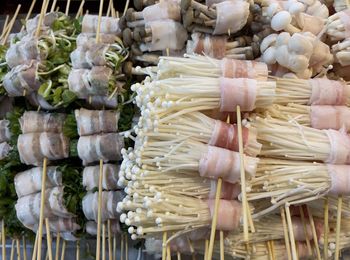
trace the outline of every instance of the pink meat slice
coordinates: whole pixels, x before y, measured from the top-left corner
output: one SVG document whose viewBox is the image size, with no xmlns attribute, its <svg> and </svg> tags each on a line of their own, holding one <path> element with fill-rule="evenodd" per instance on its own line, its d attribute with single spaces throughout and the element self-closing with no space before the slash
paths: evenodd
<svg viewBox="0 0 350 260">
<path fill-rule="evenodd" d="M 331 129 L 329 130 L 324 130 L 326 133 L 329 139 L 330 147 L 329 156 L 325 162 L 327 163 L 334 164 L 350 164 L 350 136 L 347 134 L 343 132 Z"/>
<path fill-rule="evenodd" d="M 26 111 L 19 120 L 20 125 L 22 133 L 24 134 L 26 133 L 45 132 L 62 133 L 63 127 L 65 121 L 66 115 L 62 113 L 49 113 L 34 111 Z"/>
<path fill-rule="evenodd" d="M 234 184 L 227 182 L 223 181 L 222 184 L 220 197 L 221 199 L 230 200 L 237 199 L 238 196 L 241 192 L 241 187 L 239 183 L 234 183 Z M 215 199 L 217 188 L 217 181 L 215 180 L 211 180 L 211 185 L 208 198 L 211 199 Z"/>
<path fill-rule="evenodd" d="M 194 41 L 188 41 L 187 50 L 188 53 L 194 53 L 203 55 L 204 54 L 217 59 L 221 59 L 225 57 L 226 49 L 227 37 L 225 36 L 217 36 L 205 35 L 204 37 L 196 33 L 192 35 L 192 40 Z"/>
<path fill-rule="evenodd" d="M 348 165 L 336 165 L 328 164 L 327 166 L 329 177 L 330 175 L 331 181 L 330 187 L 329 191 L 329 194 L 334 195 L 350 195 L 350 166 Z"/>
<path fill-rule="evenodd" d="M 147 7 L 143 9 L 142 14 L 144 19 L 146 23 L 151 21 L 169 19 L 176 21 L 181 21 L 181 14 L 180 5 L 176 3 L 173 1 L 165 0 L 167 1 L 162 1 L 156 4 L 148 6 Z"/>
<path fill-rule="evenodd" d="M 266 64 L 261 62 L 251 61 L 238 60 L 226 58 L 222 59 L 220 63 L 221 63 L 222 76 L 228 78 L 249 78 L 253 79 L 257 78 L 264 79 L 266 80 L 268 76 L 268 68 Z"/>
<path fill-rule="evenodd" d="M 345 105 L 347 101 L 347 97 L 345 89 L 345 83 L 339 81 L 331 80 L 324 78 L 315 78 L 309 80 L 309 83 L 312 88 L 312 92 L 308 104 L 311 105 Z"/>
<path fill-rule="evenodd" d="M 310 118 L 312 127 L 318 129 L 333 129 L 338 130 L 342 128 L 346 131 L 350 131 L 350 109 L 346 106 L 326 106 L 328 105 L 321 106 L 317 105 L 313 105 L 310 109 Z"/>
<path fill-rule="evenodd" d="M 242 212 L 242 205 L 238 201 L 232 200 L 224 200 L 220 199 L 219 204 L 218 212 L 218 216 L 216 228 L 217 230 L 228 231 L 232 231 L 236 229 L 240 226 L 240 220 Z M 215 200 L 207 200 L 211 216 L 213 217 L 214 211 Z"/>
</svg>

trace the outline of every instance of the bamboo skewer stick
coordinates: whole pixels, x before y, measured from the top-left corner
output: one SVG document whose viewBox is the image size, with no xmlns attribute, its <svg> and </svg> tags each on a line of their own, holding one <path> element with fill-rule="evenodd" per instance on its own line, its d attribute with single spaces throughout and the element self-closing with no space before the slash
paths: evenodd
<svg viewBox="0 0 350 260">
<path fill-rule="evenodd" d="M 126 0 L 126 3 L 124 9 L 123 15 L 124 17 L 129 6 L 130 0 Z"/>
<path fill-rule="evenodd" d="M 224 247 L 224 234 L 222 230 L 220 230 L 220 260 L 224 260 L 225 256 Z"/>
<path fill-rule="evenodd" d="M 106 242 L 105 244 L 106 238 L 106 225 L 104 222 L 102 225 L 102 260 L 105 260 L 106 258 Z"/>
<path fill-rule="evenodd" d="M 38 25 L 35 35 L 37 37 L 39 37 L 40 33 L 41 25 L 42 27 L 43 20 L 45 13 L 46 0 L 43 0 L 43 2 L 39 18 Z"/>
<path fill-rule="evenodd" d="M 290 243 L 291 247 L 292 255 L 293 260 L 297 260 L 298 258 L 298 254 L 297 254 L 295 241 L 293 229 L 292 224 L 291 216 L 290 212 L 289 205 L 285 205 L 285 209 L 287 221 L 289 234 Z"/>
<path fill-rule="evenodd" d="M 171 260 L 171 252 L 170 245 L 169 242 L 166 249 L 167 251 L 167 260 Z"/>
<path fill-rule="evenodd" d="M 302 222 L 303 227 L 306 240 L 306 243 L 308 250 L 309 255 L 313 254 L 312 253 L 312 249 L 310 243 L 310 241 L 308 236 L 306 224 L 305 219 L 304 212 L 302 206 L 300 206 L 299 209 Z"/>
<path fill-rule="evenodd" d="M 208 254 L 209 244 L 209 240 L 207 239 L 206 238 L 205 243 L 204 258 L 204 260 L 207 260 L 208 258 Z"/>
<path fill-rule="evenodd" d="M 109 260 L 112 260 L 113 256 L 112 247 L 112 235 L 111 226 L 110 219 L 107 220 L 108 236 L 108 248 L 109 256 Z"/>
<path fill-rule="evenodd" d="M 101 208 L 102 202 L 102 189 L 103 171 L 103 160 L 100 160 L 99 180 L 98 195 L 98 214 L 97 233 L 97 238 L 96 255 L 96 259 L 98 260 L 100 259 L 100 255 L 101 237 L 101 227 L 102 207 Z"/>
<path fill-rule="evenodd" d="M 10 260 L 14 260 L 14 253 L 15 241 L 16 240 L 12 239 L 11 249 L 10 254 Z"/>
<path fill-rule="evenodd" d="M 307 212 L 309 217 L 309 221 L 311 226 L 313 236 L 313 240 L 316 251 L 317 259 L 320 260 L 321 260 L 321 256 L 319 248 L 318 239 L 315 226 L 313 217 L 311 212 L 308 206 L 306 204 Z"/>
<path fill-rule="evenodd" d="M 26 16 L 25 21 L 27 21 L 30 17 L 34 8 L 35 4 L 36 4 L 36 0 L 32 0 L 30 7 Z M 25 27 L 24 24 L 21 28 L 21 31 L 23 31 Z"/>
<path fill-rule="evenodd" d="M 9 19 L 9 15 L 6 15 L 6 16 L 3 27 L 2 32 L 0 38 L 1 39 L 2 39 L 7 30 Z"/>
<path fill-rule="evenodd" d="M 177 253 L 177 260 L 181 260 L 181 254 L 178 250 Z"/>
<path fill-rule="evenodd" d="M 20 247 L 20 241 L 17 237 L 16 242 L 17 256 L 17 260 L 21 260 Z"/>
<path fill-rule="evenodd" d="M 117 250 L 116 252 L 117 244 L 117 238 L 115 234 L 114 233 L 113 240 L 113 255 L 112 260 L 116 260 L 116 256 Z"/>
<path fill-rule="evenodd" d="M 120 252 L 120 259 L 123 260 L 124 258 L 124 238 L 123 234 L 121 234 L 120 239 L 121 239 L 120 244 L 120 249 L 121 247 Z"/>
<path fill-rule="evenodd" d="M 129 257 L 128 252 L 129 247 L 128 244 L 128 237 L 126 233 L 125 235 L 125 260 L 128 260 L 128 255 Z"/>
<path fill-rule="evenodd" d="M 83 14 L 83 9 L 85 2 L 85 0 L 82 0 L 81 2 L 75 18 L 77 19 L 79 16 Z"/>
<path fill-rule="evenodd" d="M 324 208 L 324 247 L 323 258 L 326 260 L 328 259 L 328 241 L 329 223 L 329 204 L 328 197 L 325 197 Z"/>
<path fill-rule="evenodd" d="M 65 256 L 66 244 L 66 240 L 63 240 L 62 246 L 61 259 L 61 260 L 65 260 Z"/>
<path fill-rule="evenodd" d="M 57 233 L 56 242 L 56 249 L 55 256 L 55 260 L 58 260 L 59 258 L 60 241 L 60 232 Z"/>
<path fill-rule="evenodd" d="M 13 17 L 10 22 L 8 26 L 9 28 L 7 30 L 6 34 L 5 34 L 3 39 L 2 42 L 3 46 L 6 42 L 8 37 L 11 32 L 13 26 L 15 22 L 18 15 L 19 11 L 21 7 L 20 3 L 17 7 L 17 8 Z"/>
<path fill-rule="evenodd" d="M 47 241 L 48 255 L 49 260 L 52 260 L 53 259 L 52 248 L 52 243 L 50 231 L 50 226 L 49 219 L 47 218 L 45 218 L 46 230 Z"/>
<path fill-rule="evenodd" d="M 26 260 L 27 260 L 27 248 L 26 239 L 23 235 L 22 239 L 23 241 L 23 259 Z"/>
<path fill-rule="evenodd" d="M 39 228 L 38 233 L 39 231 L 38 244 L 38 249 L 37 260 L 41 260 L 42 246 L 42 239 L 43 229 L 44 215 L 45 197 L 45 192 L 47 169 L 47 158 L 44 158 L 43 163 L 42 179 L 41 188 L 41 194 L 40 209 L 39 224 Z"/>
<path fill-rule="evenodd" d="M 58 0 L 54 0 L 51 6 L 50 12 L 54 12 L 55 10 L 56 5 L 57 1 Z"/>
<path fill-rule="evenodd" d="M 3 218 L 1 225 L 2 225 L 1 229 L 2 245 L 2 259 L 7 259 L 6 256 L 6 236 L 5 223 Z"/>
<path fill-rule="evenodd" d="M 343 197 L 341 196 L 338 197 L 337 211 L 337 215 L 336 230 L 336 236 L 335 253 L 335 260 L 338 260 L 340 256 L 340 233 L 341 223 L 342 205 Z"/>
<path fill-rule="evenodd" d="M 76 260 L 80 260 L 80 241 L 78 240 L 76 244 Z"/>
<path fill-rule="evenodd" d="M 272 259 L 275 260 L 276 258 L 275 257 L 275 253 L 274 240 L 270 240 L 269 242 L 270 244 L 272 256 Z"/>
<path fill-rule="evenodd" d="M 163 236 L 162 251 L 162 260 L 166 260 L 166 246 L 167 236 L 167 232 L 163 232 Z"/>
<path fill-rule="evenodd" d="M 70 4 L 71 0 L 67 0 L 65 12 L 65 15 L 68 16 L 69 12 Z"/>
<path fill-rule="evenodd" d="M 291 254 L 291 252 L 289 240 L 288 231 L 286 222 L 285 211 L 283 207 L 280 208 L 280 213 L 282 221 L 283 228 L 284 232 L 284 237 L 285 243 L 287 254 L 288 260 L 290 260 L 292 259 Z"/>
<path fill-rule="evenodd" d="M 37 248 L 38 240 L 38 236 L 39 236 L 38 232 L 36 232 L 36 236 L 35 241 L 33 248 L 32 260 L 35 260 L 37 256 L 37 250 L 38 246 Z"/>
<path fill-rule="evenodd" d="M 269 260 L 273 260 L 272 253 L 272 251 L 270 241 L 266 241 L 266 247 L 268 251 L 268 258 Z"/>
</svg>

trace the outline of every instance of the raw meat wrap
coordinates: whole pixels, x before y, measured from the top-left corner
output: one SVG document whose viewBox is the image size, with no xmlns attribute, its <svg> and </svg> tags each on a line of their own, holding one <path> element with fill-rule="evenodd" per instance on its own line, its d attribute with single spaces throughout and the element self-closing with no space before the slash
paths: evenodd
<svg viewBox="0 0 350 260">
<path fill-rule="evenodd" d="M 110 46 L 110 45 L 102 43 L 96 43 L 91 42 L 81 46 L 78 46 L 70 55 L 70 56 L 72 63 L 73 68 L 76 69 L 86 68 L 89 69 L 95 66 L 106 66 L 107 64 L 106 60 L 105 59 L 105 55 L 108 50 Z"/>
<path fill-rule="evenodd" d="M 79 46 L 83 46 L 86 44 L 96 43 L 96 34 L 94 33 L 81 33 L 77 36 L 76 40 L 76 44 L 79 48 Z M 113 34 L 108 34 L 100 33 L 99 38 L 100 36 L 100 43 L 110 44 L 115 43 L 115 41 L 117 36 Z"/>
<path fill-rule="evenodd" d="M 114 164 L 104 164 L 103 167 L 103 173 L 102 188 L 105 190 L 115 190 L 119 188 L 117 184 L 118 181 L 119 165 L 118 166 Z M 88 191 L 93 189 L 99 186 L 99 173 L 100 171 L 99 166 L 89 166 L 84 168 L 83 173 L 83 185 Z"/>
<path fill-rule="evenodd" d="M 5 120 L 0 120 L 0 143 L 4 142 L 9 141 L 11 137 L 11 133 L 9 127 L 10 122 L 9 121 L 4 119 Z"/>
<path fill-rule="evenodd" d="M 219 120 L 215 120 L 214 127 L 211 137 L 208 143 L 209 145 L 223 148 L 234 151 L 239 151 L 238 142 L 238 130 L 237 125 L 228 124 Z M 250 128 L 242 127 L 242 134 L 244 153 L 247 151 L 257 151 L 257 154 L 248 154 L 251 156 L 257 156 L 261 149 L 261 144 L 257 142 L 257 132 L 255 128 Z"/>
<path fill-rule="evenodd" d="M 68 79 L 69 89 L 73 92 L 80 98 L 85 98 L 96 95 L 101 96 L 107 96 L 108 94 L 109 81 L 111 76 L 112 76 L 113 70 L 107 67 L 98 66 L 100 67 L 94 67 L 90 70 L 86 69 L 72 69 L 69 75 Z"/>
<path fill-rule="evenodd" d="M 113 109 L 117 108 L 118 104 L 118 102 L 117 98 L 113 97 L 114 98 L 110 98 L 107 96 L 91 96 L 91 98 L 89 97 L 86 99 L 91 107 L 95 108 L 96 109 L 103 109 L 108 108 Z"/>
<path fill-rule="evenodd" d="M 22 134 L 31 133 L 49 132 L 56 133 L 61 133 L 63 130 L 64 123 L 66 115 L 62 113 L 49 113 L 33 111 L 26 111 L 19 120 L 21 128 Z"/>
<path fill-rule="evenodd" d="M 119 18 L 117 18 L 102 16 L 101 18 L 100 29 L 100 33 L 107 34 L 111 34 L 118 35 L 122 32 L 119 26 Z M 82 33 L 95 33 L 97 32 L 98 20 L 98 15 L 84 15 L 82 22 Z"/>
<path fill-rule="evenodd" d="M 28 170 L 19 173 L 15 176 L 14 181 L 15 188 L 18 198 L 41 191 L 42 171 L 43 171 L 42 167 L 35 167 Z M 48 166 L 47 169 L 47 174 L 45 188 L 51 188 L 55 186 L 62 186 L 62 172 L 59 171 L 57 166 Z"/>
<path fill-rule="evenodd" d="M 26 96 L 26 97 L 31 105 L 36 106 L 34 107 L 39 107 L 46 110 L 55 110 L 56 108 L 48 103 L 43 97 L 36 92 L 32 92 L 30 95 Z"/>
<path fill-rule="evenodd" d="M 88 221 L 85 226 L 86 230 L 87 233 L 91 235 L 96 236 L 97 234 L 97 223 L 93 221 Z M 111 230 L 112 234 L 116 234 L 120 233 L 121 229 L 120 228 L 119 220 L 112 219 L 110 220 Z"/>
<path fill-rule="evenodd" d="M 74 232 L 80 229 L 82 227 L 76 223 L 76 219 L 74 218 L 67 218 L 53 217 L 49 219 L 49 227 L 50 231 L 55 233 L 62 232 Z M 38 223 L 35 224 L 30 227 L 30 228 L 33 232 L 37 232 L 38 228 Z M 46 230 L 44 227 L 43 232 L 43 234 L 46 234 Z"/>
<path fill-rule="evenodd" d="M 44 15 L 43 20 L 41 27 L 41 30 L 48 30 L 51 26 L 54 21 L 59 18 L 58 12 L 51 12 Z M 35 18 L 29 19 L 27 20 L 26 25 L 26 31 L 29 33 L 27 34 L 31 34 L 36 31 L 38 26 L 40 15 L 41 14 L 39 14 L 34 17 Z"/>
<path fill-rule="evenodd" d="M 344 27 L 345 33 L 345 38 L 349 38 L 350 36 L 350 9 L 348 9 L 338 12 L 337 13 Z"/>
<path fill-rule="evenodd" d="M 118 124 L 120 113 L 116 111 L 106 110 L 89 110 L 82 108 L 75 111 L 75 116 L 77 124 L 78 132 L 79 135 L 82 136 L 97 134 L 106 133 L 116 133 L 118 130 Z"/>
<path fill-rule="evenodd" d="M 350 195 L 350 166 L 348 165 L 334 165 L 328 164 L 330 165 L 327 165 L 329 175 L 330 175 L 331 179 L 331 183 L 330 187 L 329 194 L 334 195 L 343 195 L 347 196 Z"/>
<path fill-rule="evenodd" d="M 329 138 L 330 146 L 329 156 L 325 162 L 332 164 L 350 164 L 350 136 L 340 131 L 332 130 L 333 129 L 329 130 L 324 130 Z"/>
<path fill-rule="evenodd" d="M 237 201 L 233 200 L 223 200 L 221 199 L 219 203 L 218 214 L 216 229 L 218 230 L 227 231 L 232 231 L 236 229 L 240 226 L 240 221 L 242 213 L 242 208 L 241 204 Z M 208 200 L 208 205 L 210 212 L 211 217 L 213 217 L 214 213 L 214 208 L 215 200 Z"/>
<path fill-rule="evenodd" d="M 324 78 L 315 78 L 309 80 L 309 84 L 310 84 L 312 88 L 312 92 L 308 104 L 311 105 L 346 105 L 347 99 L 348 94 L 346 88 L 346 84 L 340 81 L 331 80 Z"/>
<path fill-rule="evenodd" d="M 6 142 L 2 142 L 1 144 L 0 142 L 0 160 L 5 159 L 10 151 L 12 150 L 11 146 Z"/>
<path fill-rule="evenodd" d="M 153 21 L 156 21 L 168 19 L 180 22 L 181 20 L 180 6 L 179 4 L 174 2 L 175 1 L 161 1 L 159 3 L 145 7 L 142 12 L 143 17 L 146 23 Z"/>
<path fill-rule="evenodd" d="M 228 78 L 220 78 L 220 92 L 221 96 L 220 105 L 220 111 L 230 112 L 235 111 L 238 105 L 240 106 L 242 111 L 252 111 L 255 107 L 255 103 L 258 91 L 257 81 L 253 79 L 241 78 L 232 79 Z"/>
<path fill-rule="evenodd" d="M 152 33 L 152 43 L 146 43 L 140 44 L 140 48 L 143 52 L 147 51 L 151 52 L 152 51 L 160 51 L 166 49 L 177 50 L 181 50 L 184 46 L 187 39 L 187 32 L 183 26 L 179 23 L 172 20 L 163 20 L 159 21 L 154 21 L 147 23 L 145 27 L 151 29 Z"/>
<path fill-rule="evenodd" d="M 102 159 L 104 162 L 113 161 L 117 161 L 121 159 L 121 155 L 120 151 L 124 146 L 124 141 L 122 136 L 116 133 L 111 133 L 107 134 L 86 136 L 81 136 L 78 141 L 78 146 L 77 146 L 79 158 L 83 161 L 83 166 L 93 162 L 96 162 Z"/>
<path fill-rule="evenodd" d="M 35 224 L 39 222 L 40 212 L 41 197 L 41 193 L 40 192 L 38 193 L 32 194 L 22 197 L 18 199 L 16 204 L 15 207 L 18 220 L 25 226 L 30 226 Z M 50 208 L 50 206 L 48 200 L 46 200 L 44 204 L 44 216 L 45 218 L 49 218 L 54 216 Z M 46 191 L 46 199 L 49 192 L 50 191 Z"/>
<path fill-rule="evenodd" d="M 33 92 L 38 90 L 40 86 L 39 80 L 37 76 L 38 62 L 34 61 L 29 62 L 31 63 L 19 65 L 11 69 L 5 76 L 3 80 L 3 85 L 6 90 L 7 94 L 11 97 L 23 96 L 25 91 L 29 94 Z"/>
<path fill-rule="evenodd" d="M 65 218 L 75 216 L 67 210 L 64 204 L 64 200 L 63 196 L 64 192 L 64 187 L 62 186 L 58 186 L 60 187 L 55 187 L 45 190 L 50 194 L 46 197 L 49 203 L 51 211 L 53 212 L 53 214 L 59 217 L 63 217 Z"/>
<path fill-rule="evenodd" d="M 103 191 L 102 194 L 101 217 L 102 223 L 109 219 L 118 219 L 119 215 L 116 210 L 118 201 L 121 201 L 124 196 L 122 192 L 118 191 Z M 85 217 L 89 220 L 93 220 L 93 221 L 97 222 L 98 218 L 98 191 L 93 193 L 89 193 L 84 196 L 82 204 L 83 209 Z"/>
<path fill-rule="evenodd" d="M 214 35 L 225 34 L 233 34 L 237 32 L 242 29 L 247 22 L 248 17 L 249 13 L 249 6 L 248 2 L 241 0 L 235 0 L 231 1 L 226 1 L 216 4 L 216 9 L 217 15 L 215 29 L 213 33 Z"/>
<path fill-rule="evenodd" d="M 228 200 L 232 200 L 237 199 L 239 195 L 241 192 L 241 188 L 239 183 L 234 183 L 234 184 L 227 182 L 223 181 L 222 184 L 220 198 L 223 199 Z M 217 180 L 210 180 L 210 190 L 208 196 L 209 199 L 215 199 L 216 195 L 217 185 Z"/>
<path fill-rule="evenodd" d="M 221 69 L 222 73 L 222 76 L 226 78 L 249 78 L 254 79 L 263 77 L 263 80 L 267 80 L 268 76 L 268 68 L 266 64 L 261 62 L 252 61 L 238 60 L 225 58 L 218 62 L 220 62 Z M 261 73 L 262 70 L 265 73 Z M 260 72 L 259 74 L 257 73 Z"/>
<path fill-rule="evenodd" d="M 41 166 L 45 157 L 49 160 L 57 160 L 61 159 L 68 158 L 69 154 L 69 139 L 62 134 L 42 132 L 44 133 L 33 133 L 23 134 L 19 135 L 18 140 L 17 146 L 20 157 L 22 163 L 29 165 Z"/>
<path fill-rule="evenodd" d="M 312 127 L 318 129 L 334 129 L 336 130 L 343 129 L 346 131 L 350 131 L 350 109 L 346 106 L 328 106 L 326 105 L 322 106 L 314 105 L 310 107 L 310 119 Z"/>
<path fill-rule="evenodd" d="M 225 181 L 231 183 L 236 183 L 240 178 L 240 158 L 239 153 L 213 146 L 208 146 L 207 151 L 201 155 L 199 163 L 199 172 L 202 177 L 212 178 L 216 179 L 220 177 Z M 255 175 L 256 170 L 259 159 L 251 157 L 244 156 L 245 163 L 244 164 L 245 172 L 251 176 Z"/>
<path fill-rule="evenodd" d="M 225 57 L 227 40 L 226 36 L 218 36 L 204 35 L 204 37 L 201 37 L 201 34 L 195 33 L 193 33 L 191 37 L 193 39 L 187 41 L 187 53 L 193 53 L 202 55 L 204 54 L 217 59 L 221 59 Z"/>
<path fill-rule="evenodd" d="M 35 38 L 28 36 L 30 37 L 24 37 L 18 42 L 10 46 L 6 53 L 6 60 L 7 64 L 10 68 L 30 62 L 31 60 L 35 60 L 40 61 L 41 57 L 40 52 L 38 46 L 38 40 Z"/>
</svg>

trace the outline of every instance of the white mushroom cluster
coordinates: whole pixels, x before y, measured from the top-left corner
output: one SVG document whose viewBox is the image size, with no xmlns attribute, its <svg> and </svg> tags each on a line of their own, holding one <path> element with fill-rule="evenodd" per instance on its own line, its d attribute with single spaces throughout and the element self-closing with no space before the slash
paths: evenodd
<svg viewBox="0 0 350 260">
<path fill-rule="evenodd" d="M 271 34 L 263 40 L 260 46 L 260 50 L 262 54 L 261 60 L 269 65 L 277 64 L 285 68 L 295 75 L 299 78 L 304 78 L 306 79 L 323 71 L 326 66 L 330 65 L 333 61 L 333 57 L 328 46 L 311 33 L 305 32 L 296 33 L 292 35 L 286 32 L 283 32 L 279 34 Z"/>
<path fill-rule="evenodd" d="M 271 19 L 271 26 L 273 30 L 278 31 L 285 31 L 291 33 L 303 32 L 307 31 L 312 33 L 316 35 L 321 32 L 324 26 L 324 20 L 328 18 L 329 14 L 328 8 L 321 1 L 315 0 L 293 0 L 283 1 L 268 0 L 264 5 L 266 6 L 265 11 L 265 15 Z"/>
<path fill-rule="evenodd" d="M 334 53 L 335 59 L 338 62 L 343 66 L 347 66 L 350 65 L 350 38 L 348 38 L 343 41 L 336 44 L 332 46 L 332 52 Z"/>
</svg>

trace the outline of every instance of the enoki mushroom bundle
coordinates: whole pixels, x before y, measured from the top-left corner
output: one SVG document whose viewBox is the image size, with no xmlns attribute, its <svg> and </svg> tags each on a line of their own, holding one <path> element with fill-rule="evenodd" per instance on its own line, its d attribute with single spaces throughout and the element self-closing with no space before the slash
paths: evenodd
<svg viewBox="0 0 350 260">
<path fill-rule="evenodd" d="M 289 121 L 293 121 L 305 126 L 307 126 L 318 129 L 334 129 L 336 130 L 343 129 L 346 131 L 350 131 L 350 109 L 346 106 L 326 106 L 328 105 L 321 106 L 317 105 L 307 106 L 295 104 L 291 103 L 286 106 L 277 105 L 273 105 L 264 112 L 274 118 Z"/>
<path fill-rule="evenodd" d="M 340 131 L 332 130 L 321 130 L 299 125 L 297 122 L 289 121 L 291 122 L 270 118 L 264 118 L 257 117 L 252 124 L 255 128 L 259 129 L 258 136 L 258 141 L 262 143 L 262 149 L 260 155 L 268 157 L 293 160 L 314 161 L 321 161 L 333 164 L 350 164 L 350 138 L 347 134 Z"/>
<path fill-rule="evenodd" d="M 256 201 L 264 199 L 270 199 L 270 204 L 265 209 L 261 209 L 253 217 L 259 217 L 268 213 L 286 203 L 293 204 L 300 204 L 315 200 L 327 195 L 350 195 L 350 189 L 348 188 L 350 165 L 336 165 L 316 163 L 292 161 L 288 160 L 261 159 L 258 166 L 256 175 L 247 182 L 248 187 L 247 192 L 248 201 Z"/>
</svg>

